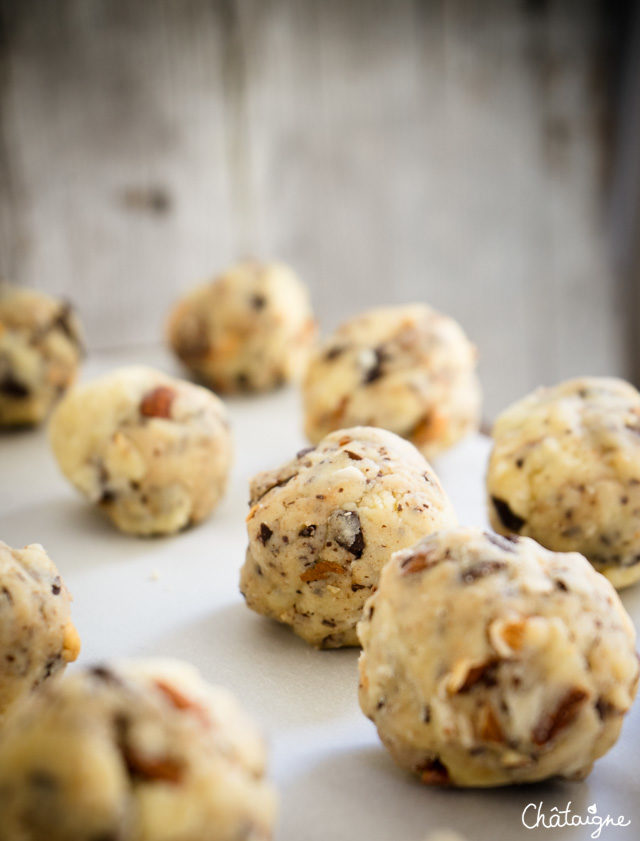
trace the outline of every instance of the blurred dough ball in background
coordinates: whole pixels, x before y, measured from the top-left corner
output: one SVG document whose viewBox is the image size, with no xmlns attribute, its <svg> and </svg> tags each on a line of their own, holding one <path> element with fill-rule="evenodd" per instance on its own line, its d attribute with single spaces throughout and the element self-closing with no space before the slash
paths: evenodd
<svg viewBox="0 0 640 841">
<path fill-rule="evenodd" d="M 393 551 L 412 544 L 427 533 L 457 523 L 453 508 L 434 471 L 412 444 L 385 430 L 365 427 L 335 431 L 315 447 L 301 451 L 295 459 L 279 468 L 258 474 L 250 483 L 251 508 L 247 521 L 249 541 L 240 587 L 251 609 L 291 626 L 295 633 L 314 646 L 328 648 L 357 645 L 356 625 L 367 597 L 376 589 L 381 570 Z"/>
<path fill-rule="evenodd" d="M 15 707 L 20 706 L 30 692 L 46 680 L 64 669 L 67 663 L 76 660 L 80 649 L 80 639 L 70 617 L 71 597 L 54 564 L 41 545 L 34 544 L 14 550 L 0 540 L 0 722 Z"/>
<path fill-rule="evenodd" d="M 586 377 L 564 382 L 554 387 L 539 389 L 505 410 L 496 421 L 492 433 L 494 443 L 487 475 L 490 520 L 493 528 L 503 534 L 515 533 L 531 537 L 554 551 L 579 551 L 617 587 L 622 588 L 640 579 L 640 392 L 621 379 Z"/>
<path fill-rule="evenodd" d="M 260 735 L 229 692 L 205 683 L 194 668 L 178 661 L 119 662 L 76 671 L 49 683 L 14 715 L 0 745 L 0 841 L 85 841 L 111 838 L 120 841 L 267 841 L 271 838 L 276 806 L 275 792 L 265 778 L 266 751 Z"/>
<path fill-rule="evenodd" d="M 583 779 L 595 761 L 613 746 L 636 693 L 638 674 L 634 627 L 612 585 L 578 553 L 552 553 L 529 538 L 507 538 L 473 529 L 460 528 L 440 531 L 395 554 L 382 571 L 378 591 L 367 601 L 358 630 L 363 649 L 360 661 L 360 705 L 397 763 L 419 775 L 425 784 L 481 787 L 540 781 L 552 777 Z"/>
<path fill-rule="evenodd" d="M 178 301 L 170 315 L 168 326 L 169 342 L 175 353 L 196 378 L 217 391 L 224 393 L 265 391 L 299 379 L 304 370 L 310 348 L 315 338 L 316 328 L 307 289 L 289 267 L 283 264 L 247 261 L 230 268 L 208 284 L 199 287 Z"/>
<path fill-rule="evenodd" d="M 140 535 L 166 534 L 176 532 L 207 517 L 224 494 L 232 460 L 232 440 L 225 408 L 217 396 L 207 389 L 143 366 L 133 366 L 118 369 L 89 383 L 74 387 L 56 408 L 50 423 L 50 439 L 54 454 L 63 473 L 91 502 L 97 504 L 122 531 Z"/>
<path fill-rule="evenodd" d="M 83 351 L 81 326 L 70 304 L 36 291 L 0 284 L 0 426 L 32 425 L 41 422 L 46 416 L 54 403 L 75 380 Z"/>
<path fill-rule="evenodd" d="M 314 352 L 304 379 L 303 390 L 306 435 L 314 444 L 331 430 L 359 425 L 380 426 L 408 439 L 429 459 L 478 428 L 481 398 L 479 383 L 476 374 L 476 352 L 457 322 L 423 304 L 413 304 L 374 309 L 347 321 L 323 341 Z"/>
</svg>

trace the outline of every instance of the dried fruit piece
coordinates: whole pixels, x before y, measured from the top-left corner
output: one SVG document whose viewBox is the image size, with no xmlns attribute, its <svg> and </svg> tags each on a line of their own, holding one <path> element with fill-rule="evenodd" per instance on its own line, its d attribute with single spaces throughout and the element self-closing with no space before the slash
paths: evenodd
<svg viewBox="0 0 640 841">
<path fill-rule="evenodd" d="M 488 704 L 482 710 L 480 716 L 478 731 L 479 738 L 484 741 L 501 743 L 505 741 L 503 730 L 492 706 Z"/>
<path fill-rule="evenodd" d="M 172 405 L 177 393 L 173 388 L 166 386 L 158 386 L 144 396 L 140 404 L 140 414 L 145 417 L 170 418 Z"/>
<path fill-rule="evenodd" d="M 451 784 L 449 774 L 446 767 L 439 758 L 427 760 L 415 769 L 420 776 L 423 783 L 427 785 L 446 786 Z"/>
<path fill-rule="evenodd" d="M 176 709 L 190 712 L 199 718 L 203 724 L 208 726 L 211 722 L 206 708 L 181 692 L 174 686 L 157 678 L 154 682 L 156 687 L 165 695 Z"/>
<path fill-rule="evenodd" d="M 496 682 L 496 671 L 499 660 L 492 659 L 483 663 L 470 667 L 463 682 L 457 690 L 458 694 L 467 692 L 480 683 L 486 686 L 494 686 Z"/>
<path fill-rule="evenodd" d="M 588 696 L 587 692 L 580 688 L 572 688 L 563 697 L 552 713 L 544 715 L 533 730 L 532 741 L 538 746 L 543 746 L 555 738 L 561 730 L 570 725 L 576 717 L 582 704 Z"/>
<path fill-rule="evenodd" d="M 131 745 L 125 744 L 122 748 L 122 754 L 129 773 L 132 778 L 144 781 L 160 781 L 175 784 L 180 783 L 183 776 L 183 764 L 170 756 L 158 757 L 145 756 L 135 751 Z"/>
</svg>

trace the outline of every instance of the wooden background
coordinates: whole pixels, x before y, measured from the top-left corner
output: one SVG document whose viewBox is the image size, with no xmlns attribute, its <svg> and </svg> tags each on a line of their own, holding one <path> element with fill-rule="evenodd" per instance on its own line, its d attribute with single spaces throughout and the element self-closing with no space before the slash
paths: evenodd
<svg viewBox="0 0 640 841">
<path fill-rule="evenodd" d="M 288 260 L 309 284 L 324 328 L 370 305 L 422 299 L 458 317 L 479 347 L 488 417 L 532 387 L 578 373 L 635 374 L 637 304 L 628 272 L 637 194 L 628 184 L 639 149 L 616 135 L 617 91 L 626 71 L 619 53 L 621 18 L 597 2 L 377 0 L 0 0 L 0 273 L 10 279 L 68 296 L 79 305 L 92 348 L 157 342 L 169 304 L 181 290 L 244 255 Z M 624 236 L 611 237 L 611 206 Z"/>
</svg>

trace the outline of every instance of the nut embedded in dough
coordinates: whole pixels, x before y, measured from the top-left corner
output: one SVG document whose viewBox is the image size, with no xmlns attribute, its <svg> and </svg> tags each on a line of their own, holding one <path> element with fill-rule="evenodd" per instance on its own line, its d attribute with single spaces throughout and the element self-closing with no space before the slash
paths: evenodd
<svg viewBox="0 0 640 841">
<path fill-rule="evenodd" d="M 505 410 L 497 420 L 492 433 L 494 442 L 487 475 L 490 520 L 493 528 L 503 534 L 515 533 L 531 537 L 551 550 L 580 552 L 617 587 L 622 588 L 640 579 L 640 528 L 637 523 L 640 510 L 640 394 L 633 386 L 619 379 L 590 377 L 567 381 L 551 388 L 540 389 Z"/>
<path fill-rule="evenodd" d="M 55 566 L 41 546 L 36 543 L 15 551 L 0 540 L 0 720 L 22 704 L 29 693 L 50 677 L 64 670 L 67 663 L 76 659 L 80 649 L 80 638 L 70 618 L 70 596 Z"/>
<path fill-rule="evenodd" d="M 457 322 L 423 304 L 414 304 L 374 309 L 344 323 L 313 352 L 303 383 L 305 432 L 311 442 L 316 443 L 326 434 L 336 429 L 364 424 L 383 428 L 409 439 L 428 459 L 450 447 L 479 427 L 480 389 L 475 371 L 477 354 Z"/>
<path fill-rule="evenodd" d="M 365 600 L 377 587 L 380 570 L 395 550 L 414 543 L 419 537 L 457 522 L 451 504 L 429 464 L 410 443 L 387 431 L 367 426 L 333 432 L 314 448 L 307 448 L 281 468 L 256 475 L 250 484 L 251 507 L 247 520 L 249 543 L 241 577 L 241 589 L 251 609 L 291 626 L 295 633 L 314 646 L 328 648 L 358 645 L 355 628 Z"/>
<path fill-rule="evenodd" d="M 0 427 L 37 424 L 43 420 L 53 405 L 75 380 L 82 354 L 82 333 L 77 317 L 69 304 L 36 291 L 0 284 Z"/>
<path fill-rule="evenodd" d="M 16 713 L 0 744 L 0 840 L 60 841 L 116 838 L 120 841 L 164 841 L 177 838 L 184 841 L 267 841 L 272 837 L 276 800 L 272 787 L 265 779 L 266 750 L 253 724 L 226 690 L 207 685 L 193 668 L 182 662 L 149 661 L 115 663 L 87 668 L 50 681 Z"/>
<path fill-rule="evenodd" d="M 120 369 L 70 391 L 55 410 L 50 423 L 50 437 L 53 450 L 63 473 L 88 499 L 98 505 L 122 531 L 140 535 L 172 533 L 205 519 L 219 502 L 225 490 L 232 457 L 232 443 L 225 409 L 221 401 L 207 389 L 168 376 L 154 369 L 134 366 Z"/>
<path fill-rule="evenodd" d="M 229 269 L 209 283 L 199 287 L 177 302 L 169 317 L 168 334 L 170 346 L 189 370 L 204 383 L 221 393 L 266 391 L 300 378 L 306 364 L 309 350 L 315 338 L 316 328 L 306 288 L 290 268 L 284 264 L 246 261 Z"/>
<path fill-rule="evenodd" d="M 379 736 L 398 764 L 416 773 L 425 784 L 482 787 L 539 781 L 553 776 L 579 780 L 588 774 L 594 762 L 614 745 L 637 690 L 638 674 L 634 628 L 612 585 L 579 554 L 552 553 L 528 538 L 507 538 L 475 529 L 461 528 L 440 531 L 397 553 L 382 571 L 378 590 L 368 601 L 357 629 L 363 649 L 359 664 L 361 709 L 377 726 Z"/>
</svg>

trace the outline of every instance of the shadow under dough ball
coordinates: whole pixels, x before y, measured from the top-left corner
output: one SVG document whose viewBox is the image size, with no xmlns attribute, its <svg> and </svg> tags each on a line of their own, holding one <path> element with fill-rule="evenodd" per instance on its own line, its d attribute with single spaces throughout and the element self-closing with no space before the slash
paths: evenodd
<svg viewBox="0 0 640 841">
<path fill-rule="evenodd" d="M 487 476 L 490 520 L 493 528 L 503 534 L 515 533 L 531 537 L 554 551 L 579 551 L 619 589 L 640 580 L 640 394 L 633 386 L 619 379 L 587 377 L 563 382 L 554 387 L 539 389 L 507 409 L 499 416 L 492 431 L 493 445 Z"/>
<path fill-rule="evenodd" d="M 53 405 L 75 380 L 83 352 L 82 333 L 78 319 L 69 304 L 36 291 L 0 284 L 0 426 L 33 425 L 43 421 Z"/>
<path fill-rule="evenodd" d="M 264 777 L 266 754 L 263 742 L 252 724 L 227 690 L 207 685 L 193 668 L 181 662 L 135 661 L 102 665 L 74 672 L 52 682 L 23 706 L 0 745 L 0 840 L 55 841 L 113 839 L 120 841 L 164 841 L 169 838 L 184 841 L 268 841 L 272 836 L 276 796 Z"/>
<path fill-rule="evenodd" d="M 80 649 L 80 639 L 70 617 L 70 596 L 55 566 L 41 546 L 37 544 L 14 550 L 0 540 L 0 722 L 23 703 L 28 694 L 49 678 L 64 670 L 66 664 L 76 659 Z"/>
<path fill-rule="evenodd" d="M 450 447 L 478 428 L 481 397 L 476 371 L 476 352 L 459 325 L 452 319 L 423 304 L 414 304 L 374 309 L 345 322 L 313 352 L 303 383 L 303 395 L 306 435 L 312 443 L 317 443 L 323 436 L 336 429 L 360 425 L 378 426 L 409 439 L 428 459 Z"/>
<path fill-rule="evenodd" d="M 454 511 L 435 473 L 414 446 L 388 431 L 369 427 L 360 427 L 333 432 L 313 448 L 308 448 L 280 468 L 256 475 L 250 485 L 251 508 L 247 521 L 249 543 L 239 585 L 250 609 L 291 626 L 295 633 L 314 646 L 328 648 L 358 645 L 355 627 L 365 601 L 377 585 L 380 571 L 393 551 L 412 544 L 423 535 L 456 522 Z"/>
<path fill-rule="evenodd" d="M 116 370 L 87 384 L 75 387 L 63 399 L 52 416 L 49 433 L 52 447 L 62 472 L 88 499 L 106 513 L 120 530 L 137 535 L 170 534 L 201 521 L 209 515 L 224 494 L 232 459 L 232 441 L 225 408 L 221 401 L 207 389 L 169 376 L 150 368 L 134 366 Z"/>
<path fill-rule="evenodd" d="M 397 763 L 419 775 L 425 784 L 481 787 L 538 781 L 552 777 L 583 779 L 595 761 L 613 746 L 636 693 L 638 677 L 634 627 L 612 585 L 580 555 L 552 553 L 528 538 L 507 538 L 473 529 L 460 528 L 434 533 L 411 548 L 396 553 L 382 572 L 378 592 L 368 601 L 358 631 L 363 649 L 360 661 L 360 705 Z"/>
<path fill-rule="evenodd" d="M 316 329 L 307 289 L 290 268 L 284 264 L 247 261 L 229 269 L 210 282 L 197 288 L 178 301 L 171 312 L 168 325 L 169 342 L 174 352 L 191 372 L 204 383 L 222 393 L 266 391 L 299 379 L 306 364 L 309 350 L 315 338 Z"/>
</svg>

